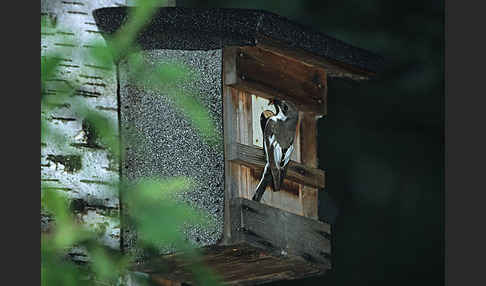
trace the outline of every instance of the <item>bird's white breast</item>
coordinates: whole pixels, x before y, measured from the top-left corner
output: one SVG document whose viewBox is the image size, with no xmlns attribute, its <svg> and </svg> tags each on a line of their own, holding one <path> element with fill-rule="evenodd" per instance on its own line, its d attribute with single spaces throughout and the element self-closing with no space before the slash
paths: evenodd
<svg viewBox="0 0 486 286">
<path fill-rule="evenodd" d="M 288 117 L 284 115 L 283 112 L 280 112 L 276 115 L 271 117 L 270 120 L 272 120 L 276 122 L 280 120 L 281 121 L 285 121 L 287 118 Z"/>
</svg>

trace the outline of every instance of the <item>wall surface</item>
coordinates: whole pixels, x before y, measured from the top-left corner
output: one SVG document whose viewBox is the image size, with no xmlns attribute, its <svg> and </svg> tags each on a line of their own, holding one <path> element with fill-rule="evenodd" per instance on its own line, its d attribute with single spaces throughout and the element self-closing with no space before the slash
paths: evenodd
<svg viewBox="0 0 486 286">
<path fill-rule="evenodd" d="M 137 85 L 130 71 L 134 69 L 126 60 L 119 63 L 120 101 L 120 124 L 124 153 L 121 172 L 123 178 L 133 182 L 143 178 L 158 178 L 182 176 L 192 179 L 195 187 L 178 195 L 176 199 L 204 212 L 213 225 L 209 230 L 197 225 L 189 225 L 184 229 L 187 238 L 195 244 L 201 246 L 214 244 L 221 238 L 223 229 L 224 187 L 224 165 L 223 142 L 221 78 L 221 50 L 197 51 L 173 50 L 152 50 L 139 53 L 146 63 L 148 69 L 156 64 L 177 63 L 184 64 L 188 69 L 187 75 L 192 79 L 178 84 L 177 88 L 186 95 L 194 96 L 208 111 L 219 139 L 214 146 L 207 145 L 191 122 L 174 103 L 172 99 L 163 88 L 155 93 L 144 86 Z M 136 248 L 136 236 L 133 229 L 128 227 L 123 230 L 123 248 Z M 131 211 L 122 200 L 123 216 Z M 161 246 L 161 252 L 173 252 L 166 246 Z"/>
<path fill-rule="evenodd" d="M 110 155 L 103 145 L 96 141 L 88 125 L 80 115 L 73 111 L 70 103 L 60 105 L 47 114 L 43 109 L 41 115 L 47 119 L 47 124 L 61 135 L 62 140 L 55 141 L 52 137 L 48 137 L 41 145 L 41 181 L 60 192 L 66 193 L 72 200 L 71 204 L 79 221 L 97 230 L 103 243 L 115 249 L 120 249 L 119 195 L 110 184 L 118 180 L 118 164 Z M 47 84 L 47 94 L 54 96 L 62 89 L 63 80 L 73 81 L 80 86 L 75 96 L 92 109 L 98 110 L 111 120 L 113 126 L 117 129 L 116 72 L 106 72 L 105 67 L 98 66 L 91 61 L 89 55 L 93 41 L 104 41 L 98 31 L 91 13 L 97 8 L 123 5 L 123 0 L 79 0 L 75 1 L 41 0 L 41 15 L 45 15 L 55 24 L 55 28 L 50 29 L 41 35 L 41 55 L 56 52 L 60 53 L 61 62 L 58 77 L 50 80 Z M 41 230 L 47 229 L 51 219 L 43 213 L 41 220 Z M 84 260 L 84 255 L 79 250 L 73 249 L 71 255 L 76 259 Z"/>
</svg>

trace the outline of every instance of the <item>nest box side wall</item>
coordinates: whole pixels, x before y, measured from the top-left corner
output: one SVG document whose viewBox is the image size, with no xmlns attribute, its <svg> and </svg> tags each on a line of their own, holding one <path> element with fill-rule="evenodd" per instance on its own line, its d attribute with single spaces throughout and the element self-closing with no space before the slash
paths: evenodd
<svg viewBox="0 0 486 286">
<path fill-rule="evenodd" d="M 197 246 L 213 245 L 221 238 L 223 229 L 224 179 L 224 156 L 223 151 L 207 144 L 186 115 L 176 105 L 164 89 L 156 92 L 143 86 L 137 86 L 131 76 L 128 61 L 122 61 L 119 65 L 120 105 L 120 118 L 121 138 L 124 149 L 121 172 L 121 177 L 133 183 L 142 178 L 185 176 L 193 180 L 195 188 L 179 194 L 175 198 L 207 213 L 208 219 L 214 223 L 215 228 L 208 231 L 196 225 L 190 225 L 185 231 L 186 237 Z M 186 95 L 195 96 L 208 110 L 220 138 L 222 138 L 222 116 L 221 75 L 221 50 L 203 51 L 169 50 L 147 50 L 139 52 L 149 69 L 156 64 L 176 62 L 186 64 L 194 81 L 182 83 L 178 88 Z M 133 249 L 136 253 L 136 228 L 124 219 L 122 230 L 124 249 Z M 130 211 L 122 196 L 122 215 L 126 216 Z M 175 249 L 161 246 L 161 253 L 172 253 Z"/>
</svg>

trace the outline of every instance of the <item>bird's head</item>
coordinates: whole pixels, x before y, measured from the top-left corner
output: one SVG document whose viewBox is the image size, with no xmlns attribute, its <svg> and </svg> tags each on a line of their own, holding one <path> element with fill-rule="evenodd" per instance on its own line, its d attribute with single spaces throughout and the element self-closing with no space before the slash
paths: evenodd
<svg viewBox="0 0 486 286">
<path fill-rule="evenodd" d="M 276 99 L 275 98 L 270 100 L 269 105 L 271 104 L 275 106 L 277 113 L 277 114 L 281 111 L 285 116 L 290 117 L 298 116 L 298 110 L 294 104 L 289 101 Z"/>
</svg>

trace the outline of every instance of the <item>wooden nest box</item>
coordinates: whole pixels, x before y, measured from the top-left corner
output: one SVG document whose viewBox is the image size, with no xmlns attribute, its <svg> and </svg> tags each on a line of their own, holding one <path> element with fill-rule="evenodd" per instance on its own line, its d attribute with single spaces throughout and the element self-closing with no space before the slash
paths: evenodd
<svg viewBox="0 0 486 286">
<path fill-rule="evenodd" d="M 222 212 L 216 212 L 221 219 L 220 237 L 215 242 L 208 238 L 204 248 L 204 261 L 221 275 L 226 284 L 250 285 L 288 279 L 295 279 L 324 274 L 331 266 L 331 225 L 318 219 L 318 192 L 325 187 L 325 172 L 317 167 L 317 119 L 326 115 L 327 89 L 328 78 L 345 77 L 355 80 L 365 80 L 375 75 L 383 62 L 380 57 L 299 25 L 277 15 L 264 11 L 240 9 L 200 9 L 168 7 L 158 9 L 153 21 L 140 33 L 137 42 L 152 60 L 159 55 L 184 57 L 192 62 L 200 62 L 201 72 L 208 75 L 205 93 L 213 95 L 208 104 L 214 109 L 213 116 L 221 116 L 224 152 L 220 163 L 211 163 L 220 168 L 220 172 L 204 177 L 220 177 L 222 184 L 206 191 L 208 195 L 216 195 L 214 201 L 222 204 Z M 251 200 L 265 164 L 259 115 L 269 107 L 268 100 L 275 98 L 292 101 L 299 108 L 299 119 L 294 150 L 284 184 L 280 192 L 273 192 L 269 186 L 260 202 Z M 130 85 L 119 74 L 120 96 L 119 102 L 122 139 L 125 121 L 135 120 L 134 126 L 145 126 L 146 117 L 154 115 L 150 122 L 160 121 L 154 128 L 171 119 L 158 117 L 170 112 L 162 104 L 152 112 L 157 103 L 142 103 L 149 95 L 141 95 L 133 90 L 126 92 Z M 162 270 L 151 262 L 138 266 L 139 271 L 149 273 L 153 279 L 163 285 L 175 285 L 179 283 L 193 283 L 192 276 L 183 269 L 176 253 L 165 257 L 171 268 Z M 145 172 L 167 175 L 165 167 L 174 161 L 187 162 L 180 158 L 164 159 L 166 155 L 146 153 L 146 158 L 137 153 L 125 162 L 126 168 L 122 168 L 121 176 L 134 177 L 146 166 L 153 166 Z M 95 9 L 94 15 L 100 30 L 106 35 L 114 34 L 126 20 L 129 7 Z M 152 129 L 147 133 L 158 138 L 151 144 L 167 144 L 168 153 L 177 154 L 176 146 L 168 143 L 173 136 Z M 131 172 L 129 164 L 134 164 L 138 167 Z M 199 165 L 200 170 L 211 169 Z M 148 152 L 150 148 L 136 152 Z M 143 110 L 137 116 L 136 110 Z M 141 133 L 137 137 L 147 136 Z"/>
</svg>

